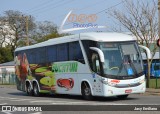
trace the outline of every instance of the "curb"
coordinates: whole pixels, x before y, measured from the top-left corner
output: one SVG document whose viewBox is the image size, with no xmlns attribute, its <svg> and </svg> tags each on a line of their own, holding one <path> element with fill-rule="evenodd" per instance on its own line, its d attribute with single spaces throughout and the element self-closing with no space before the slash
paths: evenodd
<svg viewBox="0 0 160 114">
<path fill-rule="evenodd" d="M 0 88 L 16 88 L 16 85 L 0 85 Z"/>
<path fill-rule="evenodd" d="M 148 88 L 147 88 L 145 93 L 143 94 L 155 95 L 160 96 L 160 89 Z"/>
</svg>

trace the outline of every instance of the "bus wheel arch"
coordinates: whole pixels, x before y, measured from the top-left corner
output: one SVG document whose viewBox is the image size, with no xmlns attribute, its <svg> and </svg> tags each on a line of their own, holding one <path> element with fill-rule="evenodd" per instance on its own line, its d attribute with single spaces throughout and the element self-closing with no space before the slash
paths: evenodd
<svg viewBox="0 0 160 114">
<path fill-rule="evenodd" d="M 84 99 L 88 100 L 92 100 L 93 98 L 92 94 L 93 96 L 91 86 L 88 81 L 82 81 L 81 86 L 81 93 Z"/>
<path fill-rule="evenodd" d="M 30 81 L 26 81 L 25 86 L 26 84 L 26 93 L 30 96 L 34 95 L 33 94 L 33 87 Z"/>
<path fill-rule="evenodd" d="M 39 85 L 37 81 L 33 81 L 33 92 L 34 96 L 38 97 L 39 95 L 40 97 L 40 92 Z"/>
</svg>

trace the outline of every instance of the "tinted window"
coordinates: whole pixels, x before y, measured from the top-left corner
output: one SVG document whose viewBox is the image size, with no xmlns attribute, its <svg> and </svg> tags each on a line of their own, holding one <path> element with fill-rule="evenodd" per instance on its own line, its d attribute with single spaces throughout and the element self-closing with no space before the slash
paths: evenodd
<svg viewBox="0 0 160 114">
<path fill-rule="evenodd" d="M 30 64 L 33 64 L 37 63 L 36 60 L 36 54 L 34 50 L 35 49 L 30 49 L 32 50 L 28 50 L 27 57 Z"/>
<path fill-rule="evenodd" d="M 60 44 L 58 45 L 57 46 L 57 61 L 68 61 L 68 44 Z"/>
<path fill-rule="evenodd" d="M 45 61 L 46 57 L 45 59 L 46 55 L 45 47 L 41 47 L 43 48 L 39 48 L 35 49 L 36 57 L 37 64 L 38 63 L 45 63 Z"/>
<path fill-rule="evenodd" d="M 82 53 L 79 42 L 71 42 L 73 43 L 69 43 L 69 60 L 74 60 L 79 61 L 84 60 L 83 57 Z"/>
<path fill-rule="evenodd" d="M 57 61 L 57 47 L 55 46 L 48 46 L 47 49 L 47 62 L 53 62 Z"/>
<path fill-rule="evenodd" d="M 154 70 L 160 70 L 160 65 L 155 65 L 154 68 Z"/>
</svg>

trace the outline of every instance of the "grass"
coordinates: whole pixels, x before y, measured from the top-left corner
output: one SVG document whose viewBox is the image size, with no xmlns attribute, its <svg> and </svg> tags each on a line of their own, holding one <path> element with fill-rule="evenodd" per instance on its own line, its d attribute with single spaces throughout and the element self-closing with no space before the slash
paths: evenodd
<svg viewBox="0 0 160 114">
<path fill-rule="evenodd" d="M 148 88 L 156 88 L 156 79 L 150 79 L 150 87 Z M 160 78 L 158 78 L 157 81 L 157 88 L 160 88 Z"/>
</svg>

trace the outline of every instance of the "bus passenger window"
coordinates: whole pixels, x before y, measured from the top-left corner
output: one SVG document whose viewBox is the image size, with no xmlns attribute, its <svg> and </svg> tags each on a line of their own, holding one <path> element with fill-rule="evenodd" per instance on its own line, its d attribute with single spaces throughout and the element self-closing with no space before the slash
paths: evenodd
<svg viewBox="0 0 160 114">
<path fill-rule="evenodd" d="M 68 44 L 66 43 L 62 44 L 59 44 L 57 47 L 57 61 L 68 61 Z"/>
<path fill-rule="evenodd" d="M 47 62 L 45 61 L 46 59 L 46 51 L 44 47 L 40 47 L 42 48 L 35 49 L 36 55 L 36 60 L 38 64 Z"/>
<path fill-rule="evenodd" d="M 80 62 L 84 64 L 84 58 L 83 57 L 81 48 L 79 42 L 72 42 L 70 43 L 69 44 L 69 60 L 72 61 L 76 61 Z"/>
<path fill-rule="evenodd" d="M 57 60 L 57 46 L 55 45 L 51 46 L 48 46 L 46 49 L 47 58 L 46 56 L 47 59 L 47 62 L 56 62 Z"/>
<path fill-rule="evenodd" d="M 30 50 L 28 53 L 29 57 L 28 55 L 29 63 L 32 64 L 37 64 L 36 59 L 36 54 L 34 50 Z"/>
</svg>

